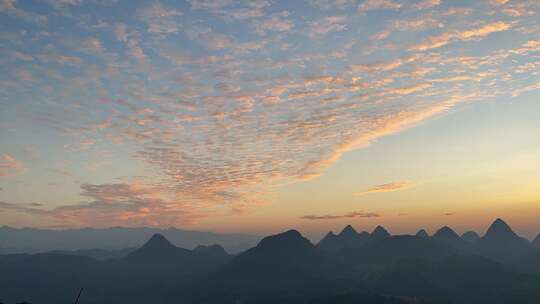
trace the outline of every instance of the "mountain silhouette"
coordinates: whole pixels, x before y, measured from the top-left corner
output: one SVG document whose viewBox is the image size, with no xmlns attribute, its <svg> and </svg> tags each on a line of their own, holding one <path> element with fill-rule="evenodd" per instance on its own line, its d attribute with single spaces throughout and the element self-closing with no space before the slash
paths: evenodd
<svg viewBox="0 0 540 304">
<path fill-rule="evenodd" d="M 143 246 L 136 250 L 130 253 L 127 257 L 129 259 L 152 259 L 161 260 L 169 258 L 177 258 L 181 256 L 185 256 L 186 257 L 191 256 L 192 252 L 190 250 L 176 247 L 166 239 L 163 235 L 159 234 L 154 234 Z"/>
<path fill-rule="evenodd" d="M 263 250 L 275 252 L 282 252 L 289 253 L 296 252 L 305 252 L 310 251 L 315 249 L 315 247 L 308 239 L 304 237 L 296 230 L 288 230 L 288 231 L 275 235 L 266 237 L 262 239 L 259 243 L 254 249 L 262 252 Z"/>
<path fill-rule="evenodd" d="M 293 304 L 324 303 L 449 303 L 502 304 L 511 303 L 534 304 L 540 303 L 540 251 L 532 249 L 532 245 L 513 232 L 509 226 L 496 221 L 484 236 L 475 243 L 466 242 L 448 227 L 441 228 L 431 237 L 404 235 L 393 236 L 375 231 L 381 238 L 372 238 L 366 233 L 358 233 L 347 227 L 338 235 L 329 233 L 316 247 L 298 231 L 292 230 L 263 238 L 257 245 L 235 256 L 231 256 L 219 245 L 201 245 L 192 250 L 177 247 L 161 234 L 155 234 L 139 248 L 134 250 L 126 256 L 99 260 L 84 256 L 57 253 L 0 255 L 0 300 L 9 303 L 27 302 L 44 304 L 69 303 L 74 293 L 84 286 L 82 303 L 91 304 L 130 303 L 134 304 L 175 302 L 189 304 L 235 303 L 252 304 L 278 303 Z M 320 247 L 323 240 L 335 238 L 339 243 L 350 237 L 357 241 L 362 234 L 370 238 L 357 247 L 345 247 L 335 250 L 324 250 Z M 456 244 L 465 244 L 470 251 L 457 249 Z M 516 249 L 527 248 L 516 256 Z"/>
<path fill-rule="evenodd" d="M 140 248 L 132 252 L 118 262 L 118 266 L 120 270 L 137 275 L 145 274 L 148 278 L 160 278 L 173 277 L 177 279 L 197 275 L 205 274 L 218 269 L 228 261 L 230 257 L 221 246 L 202 247 L 197 250 L 192 250 L 176 247 L 161 234 L 155 234 Z"/>
<path fill-rule="evenodd" d="M 81 256 L 89 257 L 97 260 L 101 260 L 116 259 L 126 257 L 127 255 L 135 250 L 135 248 L 126 248 L 124 249 L 115 250 L 95 249 L 68 250 L 56 250 L 47 252 L 47 253 L 54 254 Z"/>
<path fill-rule="evenodd" d="M 427 233 L 425 229 L 422 229 L 420 230 L 416 233 L 417 238 L 418 237 L 424 238 L 426 239 L 430 237 L 428 233 Z"/>
<path fill-rule="evenodd" d="M 337 260 L 342 261 L 358 275 L 372 276 L 385 270 L 402 260 L 413 261 L 435 261 L 451 255 L 455 254 L 455 250 L 439 242 L 415 236 L 405 235 L 399 235 L 397 236 L 391 236 L 383 239 L 370 241 L 360 248 L 349 249 L 341 251 L 338 255 Z"/>
<path fill-rule="evenodd" d="M 175 246 L 166 239 L 163 235 L 158 233 L 153 235 L 139 250 L 139 251 L 143 251 L 150 250 L 150 251 L 157 250 L 173 250 L 178 248 Z"/>
<path fill-rule="evenodd" d="M 437 240 L 452 241 L 457 241 L 461 240 L 460 236 L 452 229 L 448 226 L 444 226 L 435 232 L 435 233 L 432 237 L 432 238 Z"/>
<path fill-rule="evenodd" d="M 370 240 L 370 236 L 368 232 L 363 231 L 359 234 L 351 225 L 347 225 L 337 236 L 332 232 L 328 232 L 326 236 L 317 244 L 317 247 L 325 250 L 329 250 L 334 251 L 346 248 L 356 248 L 360 246 L 366 242 Z"/>
<path fill-rule="evenodd" d="M 137 248 L 144 244 L 153 234 L 160 233 L 177 246 L 183 248 L 193 248 L 198 245 L 220 244 L 229 252 L 236 253 L 241 252 L 252 247 L 260 241 L 261 236 L 242 234 L 227 234 L 185 230 L 172 227 L 164 229 L 146 227 L 134 228 L 123 227 L 66 229 L 61 230 L 53 229 L 21 228 L 2 226 L 0 230 L 0 254 L 23 253 L 37 253 L 53 251 L 95 250 L 95 249 L 111 251 L 122 250 L 126 248 Z"/>
<path fill-rule="evenodd" d="M 510 227 L 507 223 L 502 220 L 503 219 L 498 218 L 491 224 L 486 233 L 482 239 L 485 241 L 510 241 L 520 239 L 520 238 Z"/>
<path fill-rule="evenodd" d="M 540 235 L 539 233 L 533 241 L 533 243 L 532 243 L 535 248 L 540 249 Z"/>
<path fill-rule="evenodd" d="M 343 245 L 340 238 L 331 231 L 330 231 L 318 242 L 317 247 L 322 249 L 325 250 L 337 250 L 343 248 Z"/>
<path fill-rule="evenodd" d="M 317 243 L 317 247 L 322 249 L 325 250 L 338 250 L 342 248 L 343 248 L 343 246 L 341 240 L 334 232 L 330 231 Z"/>
<path fill-rule="evenodd" d="M 432 239 L 443 243 L 453 248 L 462 252 L 473 253 L 474 251 L 471 245 L 461 238 L 454 230 L 447 226 L 445 226 L 436 231 L 436 232 L 432 237 Z"/>
<path fill-rule="evenodd" d="M 194 254 L 195 253 L 202 254 L 219 257 L 225 257 L 230 256 L 222 246 L 218 244 L 214 244 L 214 245 L 207 246 L 203 245 L 199 245 L 193 249 Z"/>
<path fill-rule="evenodd" d="M 501 262 L 509 262 L 531 254 L 535 251 L 529 241 L 519 236 L 512 230 L 508 224 L 501 219 L 496 219 L 489 227 L 485 235 L 478 240 L 477 243 L 478 250 L 484 255 Z"/>
<path fill-rule="evenodd" d="M 464 240 L 470 243 L 476 243 L 479 239 L 480 238 L 478 234 L 474 231 L 468 231 L 464 233 L 463 233 L 461 237 Z"/>
<path fill-rule="evenodd" d="M 347 225 L 340 233 L 339 236 L 343 237 L 344 238 L 350 237 L 354 237 L 359 234 L 357 232 L 351 225 Z"/>
<path fill-rule="evenodd" d="M 391 236 L 389 232 L 383 227 L 381 226 L 377 226 L 373 231 L 371 234 L 371 240 L 378 240 L 390 237 Z"/>
<path fill-rule="evenodd" d="M 222 302 L 229 297 L 232 297 L 231 302 L 249 299 L 258 295 L 279 294 L 287 293 L 302 294 L 314 288 L 321 288 L 325 279 L 332 271 L 332 264 L 317 247 L 295 230 L 290 230 L 283 233 L 263 238 L 256 246 L 236 256 L 224 267 L 202 284 L 204 288 L 195 292 L 203 297 L 202 302 L 210 301 L 207 297 L 218 299 Z M 210 296 L 208 289 L 214 291 Z M 261 302 L 258 298 L 254 303 Z"/>
</svg>

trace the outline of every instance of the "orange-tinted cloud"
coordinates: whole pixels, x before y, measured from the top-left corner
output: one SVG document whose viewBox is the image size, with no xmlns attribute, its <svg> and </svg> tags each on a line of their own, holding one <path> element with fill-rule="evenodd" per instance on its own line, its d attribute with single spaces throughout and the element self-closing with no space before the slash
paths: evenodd
<svg viewBox="0 0 540 304">
<path fill-rule="evenodd" d="M 364 195 L 366 194 L 375 193 L 392 192 L 406 189 L 414 187 L 416 183 L 409 181 L 401 181 L 399 182 L 395 182 L 383 184 L 376 185 L 372 186 L 361 192 L 355 193 L 355 195 Z"/>
<path fill-rule="evenodd" d="M 317 177 L 347 152 L 364 147 L 384 136 L 403 131 L 466 102 L 503 96 L 514 96 L 538 89 L 535 57 L 530 55 L 538 50 L 534 18 L 529 14 L 537 8 L 512 1 L 492 10 L 503 12 L 513 6 L 512 24 L 506 16 L 481 14 L 471 8 L 453 8 L 448 2 L 433 0 L 400 1 L 376 0 L 362 1 L 359 9 L 363 13 L 379 10 L 403 10 L 404 14 L 389 11 L 373 28 L 359 26 L 367 19 L 353 12 L 358 1 L 309 1 L 309 10 L 318 14 L 305 16 L 291 7 L 277 9 L 273 1 L 190 1 L 191 8 L 153 2 L 138 6 L 132 19 L 84 24 L 101 18 L 69 18 L 84 23 L 82 38 L 36 31 L 18 30 L 5 34 L 21 51 L 9 53 L 9 61 L 15 62 L 11 79 L 0 81 L 4 92 L 37 97 L 21 100 L 18 118 L 33 128 L 48 127 L 70 142 L 66 147 L 77 148 L 83 158 L 94 156 L 97 160 L 73 164 L 85 172 L 100 169 L 109 180 L 137 172 L 144 175 L 139 185 L 125 181 L 103 184 L 97 181 L 86 181 L 81 190 L 82 202 L 53 211 L 82 224 L 94 217 L 102 223 L 152 222 L 178 223 L 210 214 L 243 214 L 265 202 L 272 186 Z M 435 48 L 456 42 L 474 40 L 515 27 L 524 44 L 516 46 L 516 42 L 486 45 L 480 54 L 466 47 L 438 52 Z M 38 18 L 17 7 L 6 12 L 24 20 L 23 28 Z M 14 174 L 15 161 L 3 159 L 0 163 L 0 175 Z M 233 26 L 218 27 L 211 19 L 216 17 Z M 409 48 L 405 34 L 421 42 Z M 364 45 L 365 37 L 381 38 L 372 45 Z M 202 16 L 199 21 L 187 17 L 193 10 Z M 425 29 L 447 31 L 431 37 Z M 385 51 L 375 56 L 358 56 L 364 52 Z M 115 163 L 114 170 L 107 171 L 106 163 Z M 116 41 L 101 38 L 108 32 Z M 177 38 L 188 43 L 170 43 Z M 124 160 L 117 165 L 112 157 Z M 397 14 L 407 19 L 393 19 Z"/>
<path fill-rule="evenodd" d="M 20 172 L 25 168 L 22 162 L 19 161 L 9 154 L 3 154 L 1 159 L 0 162 L 0 177 L 4 177 L 13 174 Z"/>
<path fill-rule="evenodd" d="M 396 10 L 401 8 L 402 4 L 392 0 L 366 0 L 361 4 L 360 4 L 358 8 L 359 12 L 364 13 L 368 12 L 368 11 L 384 9 L 389 9 Z"/>
<path fill-rule="evenodd" d="M 483 25 L 483 26 L 467 30 L 446 32 L 440 35 L 436 36 L 429 37 L 426 41 L 421 43 L 412 45 L 410 49 L 414 51 L 424 51 L 433 49 L 441 47 L 455 41 L 465 41 L 477 38 L 481 38 L 493 33 L 509 30 L 512 26 L 512 23 L 505 22 L 499 21 L 501 22 L 495 22 Z"/>
<path fill-rule="evenodd" d="M 301 217 L 301 219 L 312 220 L 331 220 L 349 218 L 372 218 L 381 217 L 381 215 L 377 213 L 371 212 L 358 211 L 354 212 L 350 212 L 345 214 L 337 215 L 329 215 L 331 214 L 323 215 L 306 215 Z"/>
</svg>

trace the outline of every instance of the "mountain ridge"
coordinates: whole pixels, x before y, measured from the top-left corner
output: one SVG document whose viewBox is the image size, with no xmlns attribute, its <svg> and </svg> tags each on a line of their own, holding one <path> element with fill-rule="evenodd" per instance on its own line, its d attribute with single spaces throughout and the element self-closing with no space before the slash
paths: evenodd
<svg viewBox="0 0 540 304">
<path fill-rule="evenodd" d="M 447 301 L 442 303 L 480 303 L 503 304 L 525 293 L 532 300 L 519 303 L 535 304 L 536 295 L 540 296 L 534 288 L 522 289 L 528 286 L 540 286 L 540 269 L 527 267 L 527 263 L 537 263 L 540 255 L 500 262 L 470 252 L 455 250 L 451 243 L 444 242 L 439 238 L 399 235 L 369 240 L 358 246 L 329 251 L 314 245 L 297 230 L 289 230 L 262 239 L 257 245 L 235 256 L 228 255 L 220 245 L 202 245 L 192 250 L 176 247 L 163 235 L 155 234 L 127 257 L 100 261 L 91 258 L 58 254 L 12 255 L 0 256 L 0 284 L 3 288 L 2 299 L 16 302 L 23 299 L 38 303 L 50 304 L 71 301 L 65 294 L 65 288 L 75 290 L 81 285 L 85 287 L 84 303 L 101 304 L 125 302 L 140 304 L 179 301 L 187 304 L 220 303 L 290 303 L 307 304 L 309 300 L 325 295 L 346 294 L 353 292 L 365 292 L 418 299 L 438 297 Z M 449 228 L 440 230 L 439 236 L 451 235 L 450 240 L 457 240 Z M 327 237 L 338 237 L 333 233 L 328 232 Z M 41 279 L 45 276 L 49 277 L 46 283 Z"/>
</svg>

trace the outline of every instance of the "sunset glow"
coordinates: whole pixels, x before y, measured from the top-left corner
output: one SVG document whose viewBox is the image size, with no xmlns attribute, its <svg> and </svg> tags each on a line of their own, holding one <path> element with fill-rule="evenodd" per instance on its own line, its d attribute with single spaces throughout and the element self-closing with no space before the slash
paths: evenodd
<svg viewBox="0 0 540 304">
<path fill-rule="evenodd" d="M 495 218 L 504 217 L 520 235 L 531 238 L 539 234 L 540 202 L 540 1 L 351 0 L 257 1 L 204 0 L 170 1 L 65 0 L 4 0 L 0 5 L 1 52 L 0 95 L 0 225 L 19 227 L 86 227 L 139 226 L 174 227 L 196 230 L 266 234 L 294 227 L 316 240 L 329 230 L 341 230 L 346 224 L 369 231 L 381 223 L 394 233 L 412 233 L 423 227 L 431 233 L 445 223 L 457 231 L 476 230 L 482 233 Z"/>
</svg>

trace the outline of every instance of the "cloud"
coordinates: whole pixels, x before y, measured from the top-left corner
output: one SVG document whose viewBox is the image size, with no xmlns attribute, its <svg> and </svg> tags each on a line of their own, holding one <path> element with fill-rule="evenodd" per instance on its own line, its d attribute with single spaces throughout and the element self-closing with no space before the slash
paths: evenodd
<svg viewBox="0 0 540 304">
<path fill-rule="evenodd" d="M 0 211 L 4 210 L 11 211 L 19 212 L 29 214 L 41 216 L 45 215 L 49 215 L 49 211 L 33 207 L 38 205 L 34 204 L 17 204 L 0 201 Z"/>
<path fill-rule="evenodd" d="M 228 48 L 232 45 L 231 39 L 225 35 L 220 34 L 211 32 L 200 35 L 199 36 L 199 40 L 209 48 L 213 50 L 218 50 Z"/>
<path fill-rule="evenodd" d="M 418 84 L 407 86 L 396 88 L 392 88 L 386 91 L 389 94 L 408 95 L 414 93 L 430 88 L 432 85 L 428 83 L 422 83 Z"/>
<path fill-rule="evenodd" d="M 338 9 L 343 10 L 351 6 L 352 5 L 357 1 L 353 0 L 308 0 L 309 4 L 322 10 L 331 10 Z"/>
<path fill-rule="evenodd" d="M 84 40 L 83 40 L 80 46 L 81 51 L 95 54 L 99 54 L 104 53 L 105 49 L 102 43 L 99 39 L 95 38 L 89 38 Z"/>
<path fill-rule="evenodd" d="M 183 25 L 176 19 L 184 14 L 180 11 L 174 8 L 165 6 L 158 2 L 154 2 L 154 3 L 141 7 L 137 9 L 137 15 L 141 20 L 147 24 L 148 28 L 147 27 L 148 32 L 156 34 L 161 36 L 165 36 L 178 33 Z"/>
<path fill-rule="evenodd" d="M 399 182 L 395 182 L 383 184 L 376 185 L 372 186 L 361 192 L 356 193 L 353 195 L 363 195 L 373 193 L 392 192 L 407 189 L 416 186 L 416 183 L 408 181 L 401 181 Z"/>
<path fill-rule="evenodd" d="M 127 42 L 128 36 L 126 28 L 127 28 L 125 24 L 121 23 L 117 23 L 115 26 L 115 30 L 114 30 L 116 38 L 120 41 L 125 42 Z"/>
<path fill-rule="evenodd" d="M 203 10 L 212 14 L 229 22 L 242 21 L 253 19 L 258 19 L 265 16 L 265 9 L 271 5 L 271 2 L 265 0 L 249 1 L 235 1 L 222 0 L 218 1 L 191 1 L 192 10 Z"/>
<path fill-rule="evenodd" d="M 287 32 L 291 31 L 294 27 L 294 22 L 286 18 L 290 14 L 285 11 L 284 12 L 272 14 L 269 18 L 266 18 L 262 20 L 258 20 L 254 23 L 254 27 L 255 31 L 259 34 L 264 35 L 269 32 Z"/>
<path fill-rule="evenodd" d="M 477 38 L 481 38 L 497 32 L 505 31 L 511 28 L 513 24 L 509 23 L 500 21 L 500 22 L 489 23 L 479 27 L 461 31 L 453 31 L 444 33 L 440 35 L 436 36 L 429 37 L 426 41 L 421 43 L 412 45 L 409 50 L 420 51 L 424 51 L 433 49 L 441 47 L 455 41 L 464 41 L 471 40 Z"/>
<path fill-rule="evenodd" d="M 1 132 L 19 124 L 67 140 L 65 154 L 77 150 L 82 160 L 62 167 L 87 178 L 73 204 L 57 208 L 23 206 L 52 211 L 47 216 L 57 222 L 68 218 L 72 223 L 91 224 L 93 217 L 101 224 L 150 223 L 191 223 L 205 216 L 240 215 L 269 201 L 269 195 L 281 185 L 317 178 L 347 152 L 365 147 L 382 137 L 404 131 L 468 102 L 514 96 L 538 89 L 535 56 L 539 44 L 535 40 L 534 6 L 519 8 L 520 16 L 508 18 L 503 11 L 519 4 L 509 1 L 489 15 L 469 7 L 448 8 L 437 1 L 360 1 L 361 10 L 368 13 L 374 10 L 403 10 L 404 14 L 387 12 L 406 19 L 377 19 L 374 27 L 362 27 L 363 18 L 348 18 L 359 2 L 346 0 L 301 2 L 286 8 L 273 1 L 228 1 L 190 1 L 191 8 L 167 2 L 152 1 L 137 7 L 134 15 L 124 14 L 120 21 L 97 22 L 114 12 L 102 11 L 96 6 L 96 15 L 81 15 L 78 9 L 65 9 L 46 16 L 45 20 L 68 22 L 55 33 L 46 33 L 47 26 L 26 22 L 38 18 L 16 8 L 5 13 L 18 17 L 2 35 L 18 53 L 8 52 L 5 69 L 9 77 L 0 81 L 2 100 L 17 100 L 14 115 L 7 115 Z M 503 44 L 484 44 L 481 50 L 469 44 L 440 51 L 435 48 L 456 42 L 474 40 L 515 27 L 516 39 Z M 19 166 L 4 157 L 0 162 L 0 173 L 5 176 L 17 173 L 16 167 L 32 167 L 31 163 Z M 134 171 L 140 174 L 138 186 L 129 177 Z M 17 127 L 14 132 L 24 138 L 27 129 Z M 102 177 L 111 182 L 94 181 L 98 168 Z M 361 56 L 369 51 L 381 51 L 375 56 Z M 364 43 L 367 36 L 381 41 Z M 412 35 L 419 44 L 408 45 Z M 72 14 L 71 18 L 60 17 L 63 12 Z M 102 9 L 114 10 L 119 8 L 113 5 Z M 41 162 L 46 163 L 50 156 L 44 155 Z M 27 30 L 33 26 L 41 30 Z"/>
<path fill-rule="evenodd" d="M 376 10 L 386 9 L 397 10 L 401 8 L 403 6 L 399 3 L 395 2 L 391 0 L 366 0 L 361 4 L 359 5 L 358 9 L 360 13 L 365 13 L 369 11 Z"/>
<path fill-rule="evenodd" d="M 421 10 L 424 9 L 432 8 L 440 5 L 442 1 L 443 0 L 422 0 L 415 4 L 415 6 L 416 8 Z"/>
<path fill-rule="evenodd" d="M 536 83 L 535 83 L 522 87 L 514 89 L 511 93 L 511 96 L 514 97 L 520 96 L 521 94 L 532 91 L 540 90 L 540 81 Z"/>
<path fill-rule="evenodd" d="M 192 9 L 199 10 L 213 10 L 223 8 L 232 4 L 232 0 L 191 0 L 193 1 L 189 1 L 191 5 Z"/>
<path fill-rule="evenodd" d="M 346 20 L 347 20 L 345 16 L 339 15 L 341 16 L 328 16 L 322 19 L 311 24 L 310 34 L 309 35 L 313 38 L 318 36 L 322 36 L 332 32 L 336 32 L 345 30 L 347 28 L 346 24 Z"/>
<path fill-rule="evenodd" d="M 498 6 L 506 4 L 509 0 L 488 0 L 488 2 L 489 4 L 494 6 Z"/>
<path fill-rule="evenodd" d="M 13 0 L 3 0 L 1 8 L 1 11 L 7 12 L 6 11 L 14 10 L 16 9 L 14 3 L 16 2 Z"/>
<path fill-rule="evenodd" d="M 75 6 L 80 5 L 83 3 L 83 0 L 48 0 L 49 3 L 54 7 L 58 9 L 59 8 L 60 8 L 71 5 L 71 6 Z"/>
<path fill-rule="evenodd" d="M 147 56 L 136 40 L 132 39 L 131 39 L 127 41 L 127 52 L 129 56 L 141 62 L 142 62 L 146 61 L 147 57 Z"/>
<path fill-rule="evenodd" d="M 345 214 L 337 215 L 306 215 L 301 217 L 301 219 L 312 220 L 331 220 L 349 218 L 373 218 L 380 217 L 381 215 L 377 213 L 371 212 L 357 211 L 355 212 L 350 212 Z"/>
<path fill-rule="evenodd" d="M 22 172 L 25 168 L 22 162 L 19 161 L 9 154 L 3 154 L 1 159 L 0 160 L 0 177 L 4 177 L 17 173 Z"/>
<path fill-rule="evenodd" d="M 173 198 L 167 196 L 163 190 L 157 187 L 153 187 L 137 181 L 130 183 L 102 184 L 81 184 L 81 196 L 91 199 L 72 205 L 66 205 L 48 209 L 42 204 L 35 203 L 25 204 L 14 204 L 0 201 L 0 210 L 17 212 L 37 216 L 46 217 L 58 224 L 74 227 L 86 226 L 103 227 L 108 227 L 113 223 L 128 227 L 141 226 L 155 226 L 164 227 L 188 225 L 206 217 L 212 212 L 208 209 L 204 210 L 198 207 L 175 202 Z"/>
</svg>

